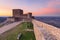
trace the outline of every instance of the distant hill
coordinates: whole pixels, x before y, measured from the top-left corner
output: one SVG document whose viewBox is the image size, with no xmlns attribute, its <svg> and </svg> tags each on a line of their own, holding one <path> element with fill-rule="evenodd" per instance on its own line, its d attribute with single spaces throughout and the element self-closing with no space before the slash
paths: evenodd
<svg viewBox="0 0 60 40">
<path fill-rule="evenodd" d="M 0 23 L 4 22 L 7 18 L 8 17 L 0 17 Z"/>
<path fill-rule="evenodd" d="M 41 21 L 46 23 L 57 27 L 60 28 L 60 17 L 35 17 L 36 20 Z"/>
</svg>

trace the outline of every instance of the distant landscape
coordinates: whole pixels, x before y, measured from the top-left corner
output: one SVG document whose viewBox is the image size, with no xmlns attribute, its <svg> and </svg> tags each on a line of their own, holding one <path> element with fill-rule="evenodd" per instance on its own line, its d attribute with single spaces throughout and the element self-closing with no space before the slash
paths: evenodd
<svg viewBox="0 0 60 40">
<path fill-rule="evenodd" d="M 60 17 L 35 17 L 36 20 L 41 21 L 46 23 L 57 27 L 58 28 L 60 28 Z"/>
<path fill-rule="evenodd" d="M 41 21 L 46 23 L 57 27 L 60 28 L 60 17 L 35 17 L 36 20 Z M 0 23 L 4 22 L 7 18 L 8 17 L 0 17 Z"/>
<path fill-rule="evenodd" d="M 0 23 L 4 22 L 7 18 L 8 17 L 0 17 Z"/>
</svg>

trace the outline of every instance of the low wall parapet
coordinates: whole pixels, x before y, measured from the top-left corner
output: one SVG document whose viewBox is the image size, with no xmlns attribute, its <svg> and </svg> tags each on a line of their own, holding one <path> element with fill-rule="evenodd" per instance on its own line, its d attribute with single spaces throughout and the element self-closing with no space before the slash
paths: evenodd
<svg viewBox="0 0 60 40">
<path fill-rule="evenodd" d="M 45 29 L 45 30 L 56 36 L 57 40 L 60 40 L 60 29 L 48 24 L 46 24 L 46 23 L 35 20 L 34 20 L 31 22 L 38 24 L 40 28 L 41 27 Z M 39 30 L 35 27 L 37 25 L 34 26 L 34 31 L 36 31 L 35 34 L 38 33 L 40 32 L 36 32 Z"/>
</svg>

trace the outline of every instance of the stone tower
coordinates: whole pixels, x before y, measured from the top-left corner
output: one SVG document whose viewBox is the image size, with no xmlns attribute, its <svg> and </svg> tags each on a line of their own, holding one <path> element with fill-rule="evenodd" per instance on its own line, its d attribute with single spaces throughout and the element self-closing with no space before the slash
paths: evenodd
<svg viewBox="0 0 60 40">
<path fill-rule="evenodd" d="M 28 14 L 28 18 L 32 18 L 32 13 L 30 11 Z"/>
<path fill-rule="evenodd" d="M 20 17 L 20 15 L 23 15 L 23 10 L 19 9 L 13 9 L 13 17 Z"/>
<path fill-rule="evenodd" d="M 23 15 L 23 10 L 19 9 L 13 9 L 13 16 L 15 20 L 15 21 L 19 21 L 23 19 L 22 18 L 21 16 Z"/>
</svg>

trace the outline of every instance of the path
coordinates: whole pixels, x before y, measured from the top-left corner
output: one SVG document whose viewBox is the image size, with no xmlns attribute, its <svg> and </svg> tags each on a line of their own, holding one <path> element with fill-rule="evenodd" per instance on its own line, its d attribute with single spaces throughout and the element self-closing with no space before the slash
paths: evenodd
<svg viewBox="0 0 60 40">
<path fill-rule="evenodd" d="M 17 27 L 15 26 L 19 24 L 23 21 L 18 21 L 20 22 L 15 22 L 4 26 L 0 28 L 0 34 L 1 34 L 15 27 Z"/>
</svg>

